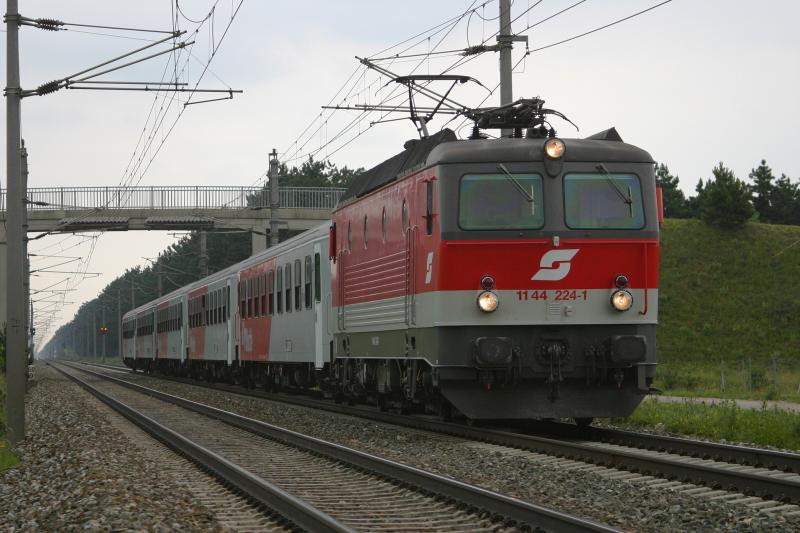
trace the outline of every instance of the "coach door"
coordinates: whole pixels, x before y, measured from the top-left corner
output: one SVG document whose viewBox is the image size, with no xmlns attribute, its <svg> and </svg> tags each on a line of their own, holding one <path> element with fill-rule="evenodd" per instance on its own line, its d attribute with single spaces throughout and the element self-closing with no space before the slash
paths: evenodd
<svg viewBox="0 0 800 533">
<path fill-rule="evenodd" d="M 323 339 L 324 323 L 324 307 L 321 302 L 322 291 L 321 260 L 321 247 L 320 243 L 314 243 L 311 269 L 312 273 L 307 271 L 307 275 L 311 273 L 311 283 L 305 284 L 313 291 L 312 295 L 307 296 L 311 301 L 313 306 L 315 317 L 315 337 L 314 341 L 315 363 L 316 368 L 321 369 L 324 365 Z"/>
</svg>

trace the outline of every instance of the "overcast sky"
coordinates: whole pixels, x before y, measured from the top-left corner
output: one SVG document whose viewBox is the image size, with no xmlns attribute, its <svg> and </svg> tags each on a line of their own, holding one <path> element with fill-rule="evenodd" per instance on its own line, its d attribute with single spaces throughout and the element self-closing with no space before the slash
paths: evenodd
<svg viewBox="0 0 800 533">
<path fill-rule="evenodd" d="M 343 85 L 352 89 L 351 103 L 378 102 L 389 93 L 385 78 L 360 70 L 354 56 L 370 56 L 476 7 L 476 11 L 445 31 L 425 34 L 408 53 L 455 50 L 479 43 L 496 32 L 497 1 L 440 0 L 301 2 L 244 1 L 225 38 L 219 41 L 239 0 L 219 0 L 212 18 L 184 39 L 196 41 L 186 69 L 183 55 L 178 61 L 179 78 L 193 86 L 209 57 L 212 39 L 220 46 L 200 87 L 243 89 L 233 100 L 190 106 L 176 123 L 180 102 L 170 107 L 149 151 L 134 150 L 154 101 L 153 94 L 97 91 L 67 91 L 23 100 L 23 135 L 29 148 L 30 187 L 108 185 L 131 181 L 146 185 L 252 185 L 263 175 L 271 148 L 299 162 L 313 150 L 340 166 L 369 167 L 397 152 L 416 133 L 408 120 L 369 127 L 369 118 L 337 139 L 336 134 L 358 113 L 319 113 Z M 562 137 L 585 136 L 614 125 L 626 141 L 646 149 L 678 175 L 687 194 L 721 160 L 742 178 L 764 157 L 776 173 L 799 179 L 798 141 L 800 73 L 800 1 L 768 0 L 758 3 L 733 0 L 675 0 L 652 11 L 602 31 L 524 56 L 524 44 L 515 45 L 514 97 L 540 96 L 580 126 L 579 133 L 563 121 L 554 123 Z M 103 275 L 69 282 L 76 290 L 68 294 L 49 333 L 72 317 L 78 306 L 127 269 L 153 256 L 177 238 L 164 232 L 106 233 L 95 240 L 61 236 L 47 237 L 30 245 L 35 253 L 90 257 L 90 264 L 72 264 Z M 21 31 L 21 72 L 23 89 L 74 73 L 148 43 L 140 41 L 72 31 L 47 32 L 24 26 Z M 27 0 L 20 2 L 23 16 L 57 18 L 66 22 L 170 30 L 173 1 L 143 0 L 135 2 Z M 656 4 L 656 0 L 587 0 L 574 8 L 525 32 L 532 50 L 596 28 Z M 573 4 L 576 0 L 515 0 L 511 12 L 517 32 Z M 99 79 L 159 81 L 165 69 L 176 70 L 167 55 Z M 403 59 L 382 63 L 397 74 L 441 72 L 459 58 L 445 54 L 429 60 Z M 497 54 L 486 53 L 452 72 L 475 77 L 490 89 L 498 85 Z M 183 0 L 179 26 L 192 32 L 214 4 L 213 0 Z M 472 107 L 488 96 L 485 88 L 457 87 L 452 97 Z M 33 288 L 41 288 L 61 279 L 55 275 L 33 278 Z M 134 172 L 127 171 L 131 158 L 145 162 Z M 84 28 L 88 32 L 122 35 L 108 30 Z M 499 103 L 499 94 L 493 93 L 484 105 Z M 153 34 L 123 34 L 131 37 L 151 39 Z M 356 83 L 345 85 L 354 71 Z"/>
</svg>

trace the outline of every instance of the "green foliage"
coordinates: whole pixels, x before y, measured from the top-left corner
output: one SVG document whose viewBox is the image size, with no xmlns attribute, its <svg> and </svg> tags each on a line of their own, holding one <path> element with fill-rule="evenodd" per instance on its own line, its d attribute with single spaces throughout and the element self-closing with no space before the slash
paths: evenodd
<svg viewBox="0 0 800 533">
<path fill-rule="evenodd" d="M 363 172 L 363 168 L 353 170 L 344 165 L 341 169 L 328 160 L 318 161 L 311 156 L 299 167 L 289 168 L 285 165 L 281 165 L 281 186 L 294 187 L 347 187 L 357 175 Z"/>
<path fill-rule="evenodd" d="M 759 214 L 759 221 L 782 224 L 800 224 L 800 186 L 794 183 L 784 174 L 776 181 L 770 167 L 766 165 L 766 161 L 762 160 L 760 165 L 755 169 L 751 170 L 749 177 L 753 182 L 749 190 L 754 194 L 753 201 L 754 207 Z"/>
<path fill-rule="evenodd" d="M 738 396 L 762 397 L 771 382 L 770 358 L 777 352 L 781 353 L 778 377 L 782 397 L 800 398 L 797 392 L 800 381 L 800 282 L 800 227 L 752 223 L 737 232 L 724 231 L 694 220 L 676 220 L 666 219 L 661 236 L 662 251 L 660 260 L 658 350 L 659 365 L 655 386 L 677 394 L 720 395 L 720 358 L 724 356 L 730 392 Z M 740 383 L 740 360 L 752 358 L 756 390 L 748 391 Z"/>
<path fill-rule="evenodd" d="M 642 403 L 629 419 L 613 419 L 613 423 L 630 427 L 657 425 L 671 432 L 708 438 L 751 443 L 795 450 L 800 450 L 800 414 L 781 410 L 763 408 L 759 410 L 750 410 L 737 407 L 734 402 L 726 402 L 716 405 L 708 405 L 689 402 L 669 403 L 653 398 Z"/>
<path fill-rule="evenodd" d="M 707 182 L 703 191 L 700 206 L 700 218 L 710 225 L 722 228 L 732 229 L 741 227 L 753 216 L 754 210 L 750 200 L 750 190 L 744 182 L 736 178 L 732 171 L 725 167 L 721 161 L 718 166 L 713 169 L 714 180 Z"/>
<path fill-rule="evenodd" d="M 4 323 L 0 329 L 0 373 L 5 373 L 6 353 L 6 344 L 5 327 Z"/>
<path fill-rule="evenodd" d="M 771 168 L 766 165 L 766 161 L 762 159 L 760 164 L 756 169 L 752 169 L 749 175 L 750 180 L 754 183 L 750 184 L 750 189 L 753 195 L 753 206 L 759 214 L 759 220 L 763 222 L 773 222 L 772 213 L 771 198 L 774 187 L 773 183 L 774 179 Z"/>
<path fill-rule="evenodd" d="M 668 167 L 662 163 L 657 166 L 655 174 L 657 185 L 662 188 L 662 197 L 665 217 L 674 218 L 686 218 L 690 216 L 690 212 L 686 197 L 679 187 L 679 178 L 670 174 Z"/>
<path fill-rule="evenodd" d="M 786 175 L 784 173 L 777 181 L 771 192 L 771 205 L 770 216 L 772 222 L 780 224 L 789 224 L 800 225 L 800 185 L 792 183 Z"/>
</svg>

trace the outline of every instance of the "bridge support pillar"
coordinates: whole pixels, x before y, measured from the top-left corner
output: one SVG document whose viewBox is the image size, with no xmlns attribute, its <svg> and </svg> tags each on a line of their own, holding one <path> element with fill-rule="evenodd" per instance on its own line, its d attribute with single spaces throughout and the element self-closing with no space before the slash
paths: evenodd
<svg viewBox="0 0 800 533">
<path fill-rule="evenodd" d="M 263 229 L 253 228 L 254 231 L 251 231 L 251 255 L 254 255 L 259 252 L 266 250 L 267 246 L 267 238 L 266 233 Z"/>
<path fill-rule="evenodd" d="M 5 224 L 0 224 L 0 328 L 4 328 L 7 321 L 7 308 L 6 304 L 7 300 L 7 278 L 6 273 L 8 268 L 7 255 L 7 236 L 5 228 Z"/>
</svg>

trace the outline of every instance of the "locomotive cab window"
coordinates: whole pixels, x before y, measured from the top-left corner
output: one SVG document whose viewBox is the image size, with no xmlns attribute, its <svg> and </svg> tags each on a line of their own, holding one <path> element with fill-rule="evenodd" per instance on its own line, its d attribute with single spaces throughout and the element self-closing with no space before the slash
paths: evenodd
<svg viewBox="0 0 800 533">
<path fill-rule="evenodd" d="M 426 213 L 425 217 L 426 221 L 426 235 L 432 235 L 433 229 L 434 207 L 433 181 L 426 181 Z"/>
<path fill-rule="evenodd" d="M 466 230 L 540 229 L 544 224 L 543 192 L 542 177 L 537 174 L 485 174 L 483 175 L 466 175 L 461 178 L 459 192 L 459 227 Z"/>
<path fill-rule="evenodd" d="M 630 174 L 606 174 L 569 174 L 564 177 L 564 197 L 566 225 L 573 229 L 640 229 L 644 227 L 644 216 L 641 186 L 637 176 Z"/>
</svg>

